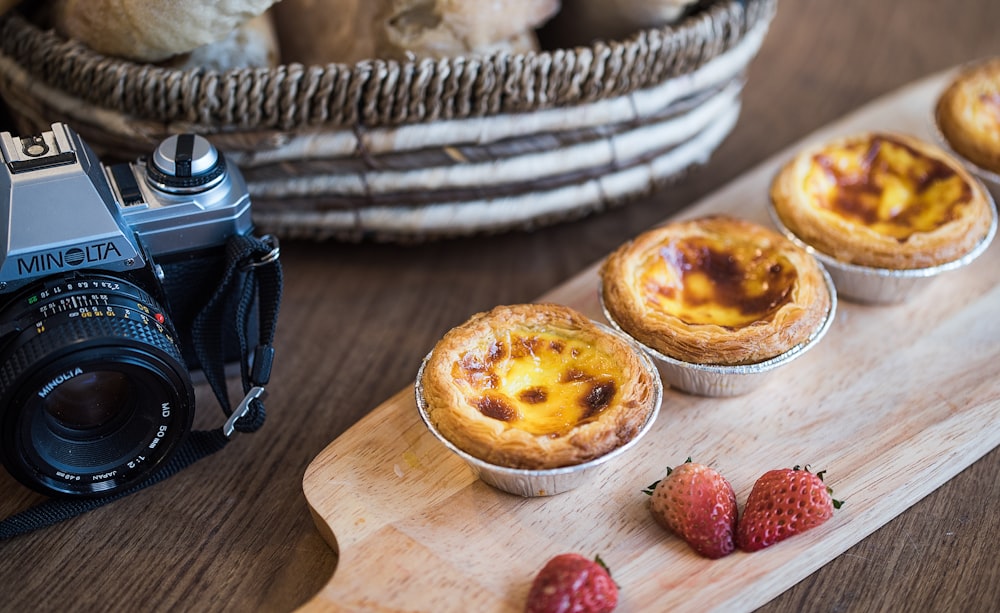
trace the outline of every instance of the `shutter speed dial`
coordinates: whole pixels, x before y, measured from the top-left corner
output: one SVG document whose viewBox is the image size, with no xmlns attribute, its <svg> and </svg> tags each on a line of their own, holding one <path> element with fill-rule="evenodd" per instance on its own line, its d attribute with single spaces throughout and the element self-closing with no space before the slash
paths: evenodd
<svg viewBox="0 0 1000 613">
<path fill-rule="evenodd" d="M 182 134 L 171 136 L 162 141 L 155 150 L 147 166 L 147 176 L 151 185 L 161 191 L 177 194 L 195 193 L 207 190 L 221 182 L 225 175 L 226 166 L 222 154 L 204 137 L 193 134 Z"/>
</svg>

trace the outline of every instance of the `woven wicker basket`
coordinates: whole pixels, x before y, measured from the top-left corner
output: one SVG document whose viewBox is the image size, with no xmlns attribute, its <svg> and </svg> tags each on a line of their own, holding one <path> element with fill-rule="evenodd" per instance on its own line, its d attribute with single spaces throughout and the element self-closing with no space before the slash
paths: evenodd
<svg viewBox="0 0 1000 613">
<path fill-rule="evenodd" d="M 260 229 L 285 237 L 414 240 L 534 227 L 587 214 L 646 193 L 707 159 L 736 123 L 745 68 L 757 52 L 776 9 L 776 0 L 715 0 L 675 25 L 642 31 L 625 40 L 530 54 L 401 62 L 374 60 L 351 65 L 297 66 L 223 72 L 194 69 L 181 71 L 105 57 L 39 28 L 15 12 L 0 21 L 0 92 L 22 135 L 45 130 L 54 120 L 70 123 L 105 160 L 133 158 L 146 153 L 164 136 L 186 130 L 204 134 L 243 168 L 254 203 L 255 219 Z"/>
</svg>

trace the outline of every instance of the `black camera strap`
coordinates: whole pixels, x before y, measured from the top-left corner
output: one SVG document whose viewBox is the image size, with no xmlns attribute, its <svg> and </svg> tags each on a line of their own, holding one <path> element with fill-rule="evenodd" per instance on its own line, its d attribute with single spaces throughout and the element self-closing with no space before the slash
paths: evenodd
<svg viewBox="0 0 1000 613">
<path fill-rule="evenodd" d="M 170 477 L 191 464 L 221 449 L 228 443 L 233 432 L 254 432 L 264 424 L 265 412 L 261 396 L 269 379 L 274 351 L 272 344 L 281 297 L 282 277 L 277 240 L 269 235 L 261 238 L 238 234 L 227 242 L 226 270 L 218 288 L 194 321 L 193 330 L 195 350 L 205 376 L 228 419 L 223 427 L 215 430 L 191 432 L 162 467 L 145 480 L 128 489 L 108 496 L 91 498 L 53 498 L 0 521 L 0 540 L 4 540 L 58 523 L 122 498 Z M 224 322 L 236 317 L 244 398 L 234 410 L 230 403 L 225 374 L 225 347 Z M 251 351 L 249 345 L 249 331 L 255 304 L 259 327 L 258 345 Z"/>
<path fill-rule="evenodd" d="M 278 258 L 279 250 L 277 239 L 267 236 L 261 238 L 239 235 L 227 242 L 227 264 L 225 273 L 218 289 L 195 319 L 192 327 L 195 352 L 208 382 L 229 419 L 222 430 L 227 438 L 235 431 L 252 432 L 262 427 L 265 417 L 264 405 L 260 398 L 269 380 L 274 351 L 272 344 L 281 297 L 282 271 Z M 241 375 L 244 398 L 235 409 L 231 408 L 225 377 L 226 335 L 225 319 L 235 315 L 238 335 Z M 259 342 L 252 352 L 249 346 L 249 325 L 255 302 L 258 306 Z"/>
</svg>

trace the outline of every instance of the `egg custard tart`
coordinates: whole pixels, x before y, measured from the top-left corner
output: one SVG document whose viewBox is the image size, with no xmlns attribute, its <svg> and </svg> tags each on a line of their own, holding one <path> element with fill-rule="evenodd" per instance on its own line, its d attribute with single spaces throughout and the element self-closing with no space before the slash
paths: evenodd
<svg viewBox="0 0 1000 613">
<path fill-rule="evenodd" d="M 968 67 L 958 73 L 938 99 L 935 109 L 935 118 L 941 134 L 956 153 L 975 165 L 996 174 L 1000 174 L 1000 57 Z"/>
<path fill-rule="evenodd" d="M 604 455 L 634 439 L 658 406 L 659 375 L 640 356 L 639 350 L 617 333 L 594 322 L 570 308 L 553 304 L 525 304 L 498 307 L 477 315 L 446 333 L 428 355 L 418 383 L 428 419 L 442 436 L 466 453 L 492 464 L 518 469 L 546 469 L 580 464 Z"/>
<path fill-rule="evenodd" d="M 830 290 L 821 267 L 805 250 L 771 229 L 737 218 L 719 215 L 669 223 L 641 234 L 612 253 L 601 267 L 602 298 L 606 311 L 616 325 L 643 344 L 668 357 L 693 364 L 738 365 L 759 363 L 784 353 L 805 342 L 824 324 L 831 306 Z"/>
<path fill-rule="evenodd" d="M 937 147 L 907 135 L 869 132 L 838 139 L 801 151 L 780 170 L 772 184 L 770 194 L 774 212 L 781 224 L 802 241 L 837 261 L 854 265 L 893 270 L 929 268 L 960 259 L 981 243 L 990 231 L 993 216 L 992 203 L 983 186 L 954 157 Z"/>
</svg>

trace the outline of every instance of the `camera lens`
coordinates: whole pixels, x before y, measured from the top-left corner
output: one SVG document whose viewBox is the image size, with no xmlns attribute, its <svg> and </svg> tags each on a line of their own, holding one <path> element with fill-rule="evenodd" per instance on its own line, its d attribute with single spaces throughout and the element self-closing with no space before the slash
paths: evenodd
<svg viewBox="0 0 1000 613">
<path fill-rule="evenodd" d="M 194 404 L 190 378 L 172 328 L 163 309 L 141 288 L 124 280 L 104 275 L 76 275 L 50 279 L 17 295 L 0 310 L 0 327 L 14 330 L 0 349 L 0 447 L 5 468 L 19 481 L 46 494 L 93 495 L 113 493 L 141 482 L 169 458 L 191 426 Z"/>
<path fill-rule="evenodd" d="M 127 376 L 121 372 L 107 370 L 90 372 L 73 378 L 65 382 L 48 395 L 43 402 L 44 409 L 60 425 L 70 430 L 76 430 L 82 433 L 97 432 L 116 417 L 127 414 L 133 406 L 134 400 L 130 382 Z"/>
</svg>

